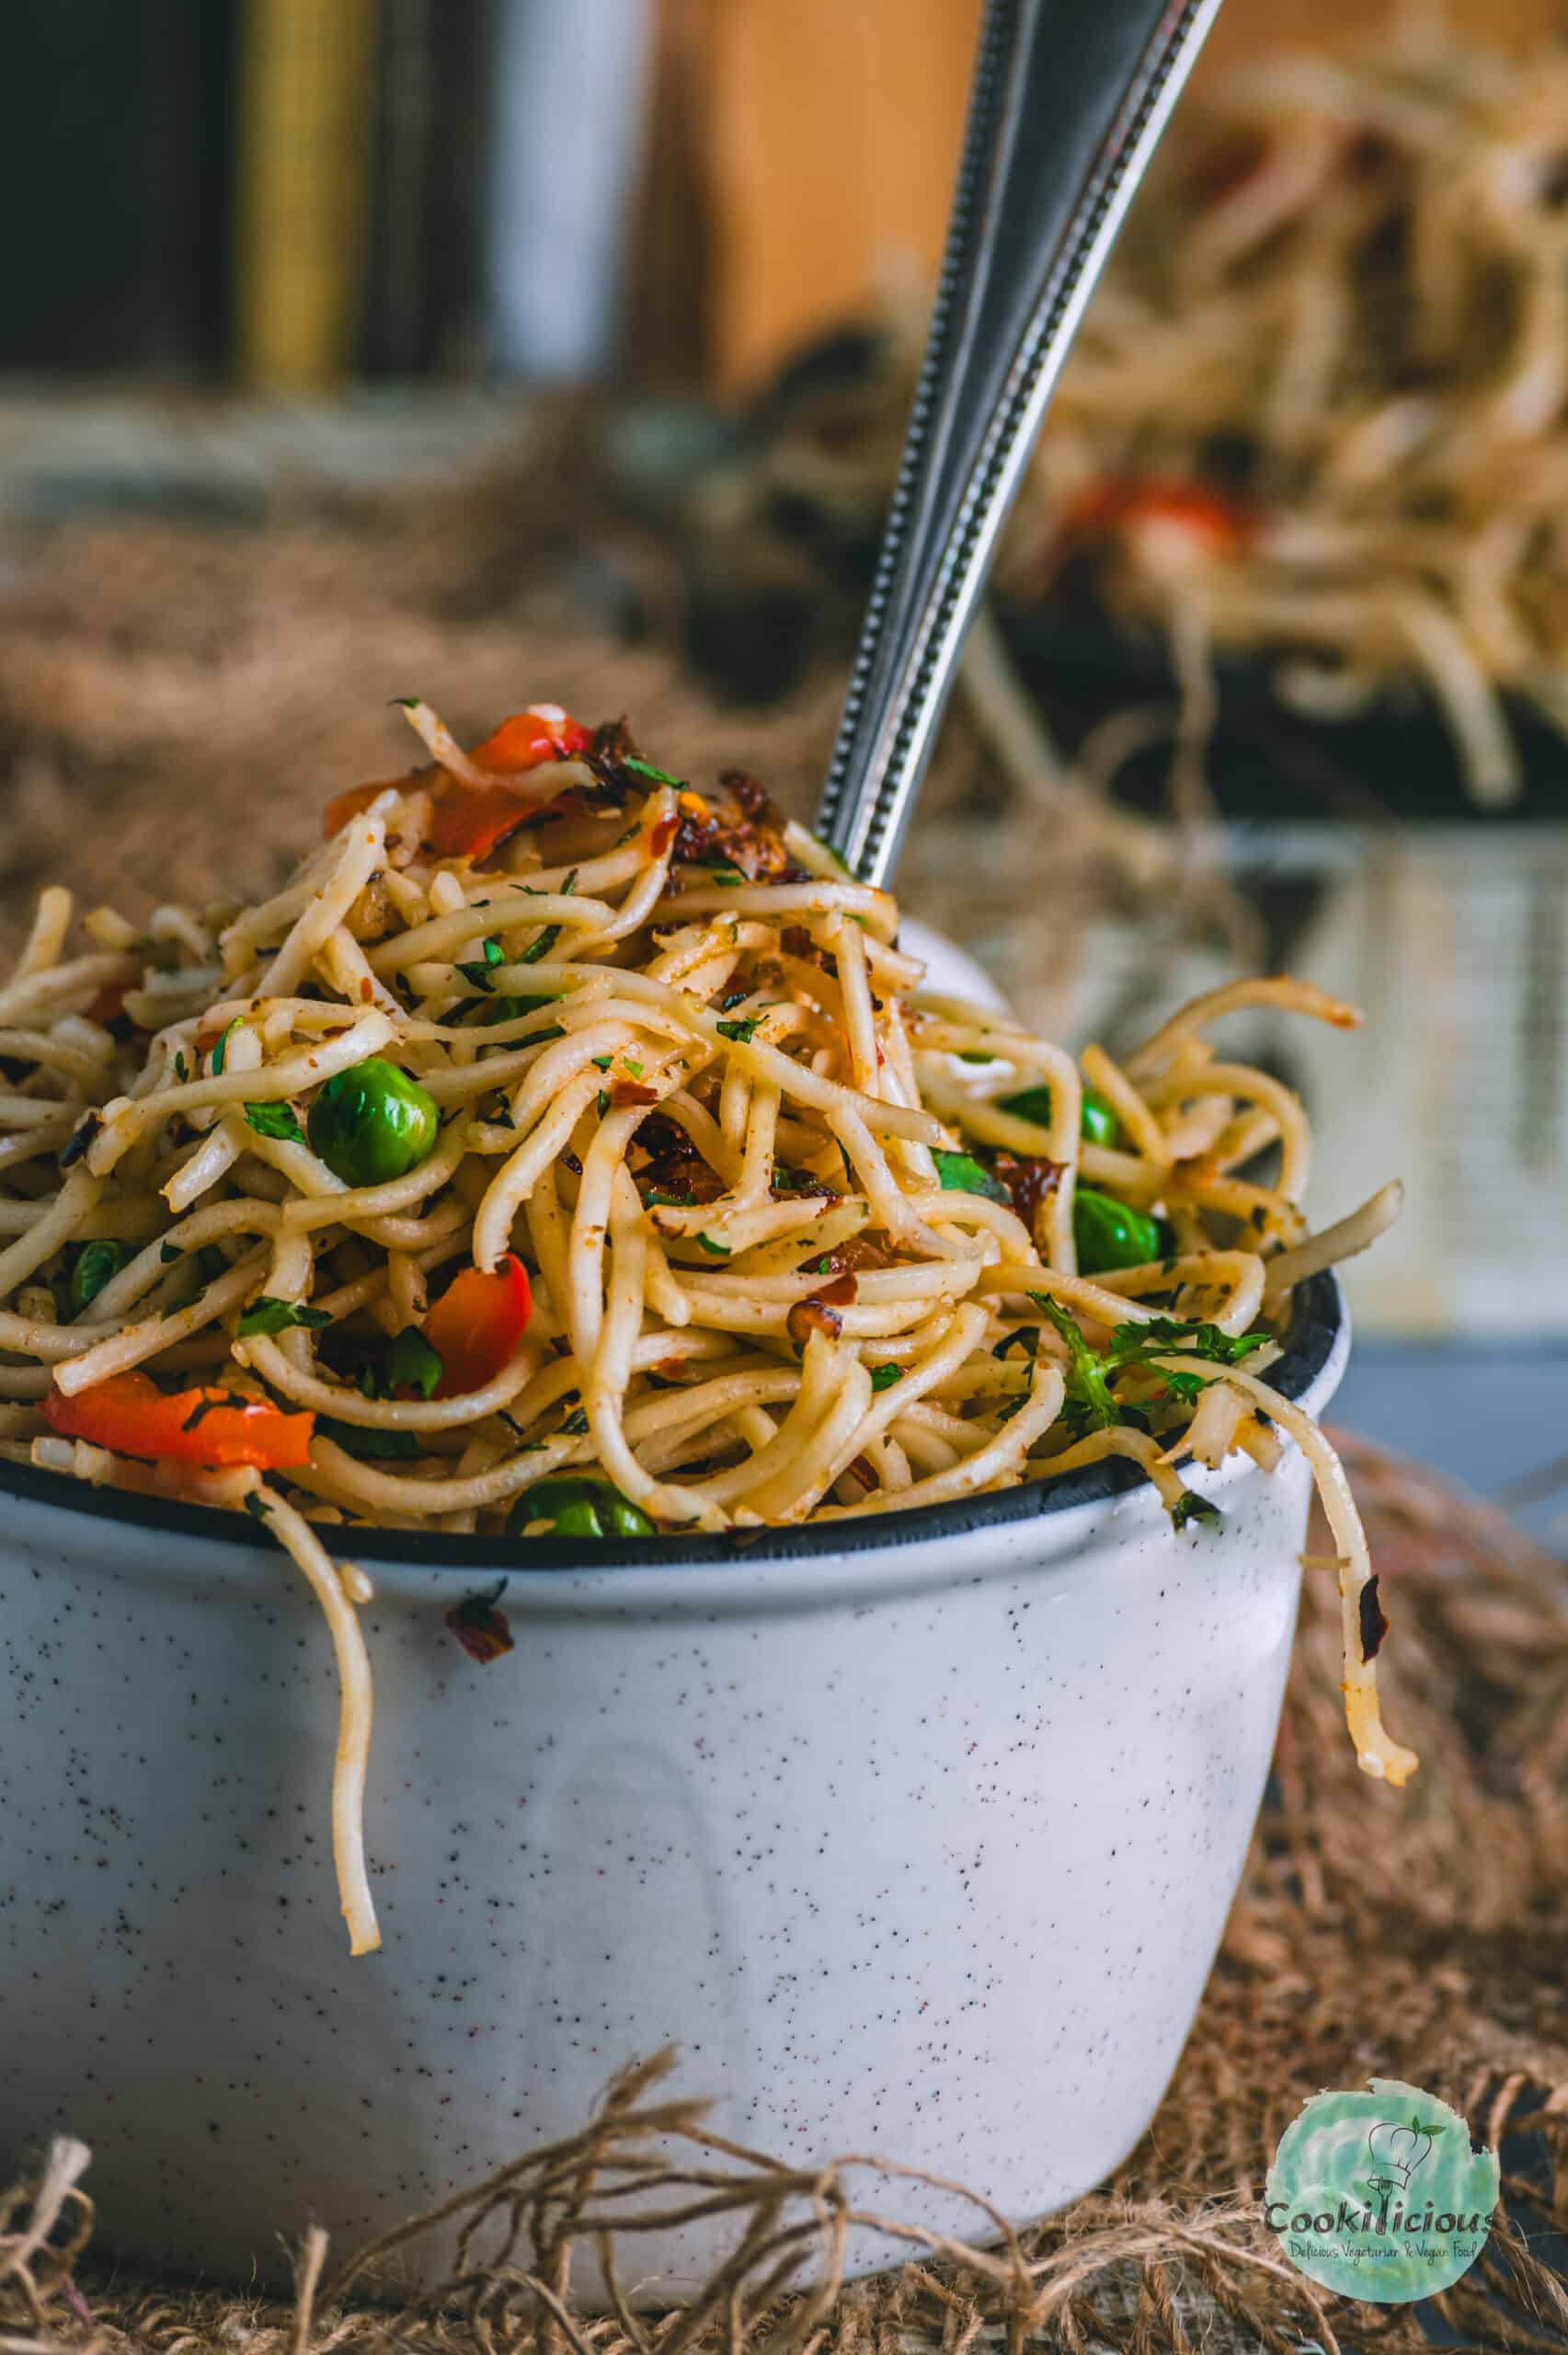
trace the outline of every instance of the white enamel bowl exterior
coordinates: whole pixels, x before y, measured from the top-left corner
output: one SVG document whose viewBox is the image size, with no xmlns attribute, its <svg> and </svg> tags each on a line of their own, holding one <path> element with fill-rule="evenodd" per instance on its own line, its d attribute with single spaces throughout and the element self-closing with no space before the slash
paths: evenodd
<svg viewBox="0 0 1568 2355">
<path fill-rule="evenodd" d="M 367 1536 L 377 1713 L 368 1838 L 385 1949 L 350 1962 L 335 1901 L 326 1821 L 336 1699 L 326 1636 L 302 1580 L 250 1522 L 120 1499 L 96 1511 L 49 1475 L 6 1472 L 0 1499 L 0 2168 L 60 2128 L 89 2141 L 106 2244 L 162 2269 L 236 2280 L 279 2272 L 279 2240 L 318 2217 L 340 2249 L 544 2139 L 578 2127 L 612 2070 L 672 2039 L 731 2136 L 800 2161 L 875 2149 L 975 2183 L 1014 2220 L 1033 2218 L 1094 2185 L 1136 2142 L 1173 2069 L 1219 1941 L 1265 1785 L 1295 1615 L 1308 1480 L 1291 1448 L 1273 1478 L 1244 1463 L 1199 1478 L 1226 1511 L 1219 1532 L 1173 1534 L 1146 1483 L 1107 1494 L 1122 1472 L 1075 1476 L 1043 1511 L 1038 1489 L 830 1532 L 771 1534 L 748 1552 L 658 1540 L 618 1558 L 568 1545 L 508 1583 L 513 1653 L 480 1667 L 447 1632 L 443 1612 L 488 1586 L 480 1542 Z M 1346 1350 L 1337 1288 L 1322 1279 L 1299 1383 L 1313 1409 L 1333 1392 Z M 664 2295 L 704 2272 L 713 2246 L 691 2231 L 642 2252 Z M 903 2211 L 976 2229 L 974 2213 L 900 2187 Z M 474 1568 L 434 1567 L 420 1547 L 469 1549 Z"/>
</svg>

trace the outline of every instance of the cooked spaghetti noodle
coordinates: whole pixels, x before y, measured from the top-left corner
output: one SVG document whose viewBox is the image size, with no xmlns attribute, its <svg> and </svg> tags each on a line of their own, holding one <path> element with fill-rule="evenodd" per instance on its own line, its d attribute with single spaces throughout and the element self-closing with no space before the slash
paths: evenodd
<svg viewBox="0 0 1568 2355">
<path fill-rule="evenodd" d="M 370 1671 L 355 1614 L 370 1581 L 324 1550 L 354 1523 L 488 1534 L 499 1560 L 523 1561 L 542 1531 L 610 1539 L 910 1511 L 1120 1455 L 1141 1465 L 1179 1529 L 1215 1511 L 1176 1467 L 1243 1451 L 1267 1468 L 1296 1440 L 1323 1491 L 1345 1591 L 1346 1705 L 1362 1765 L 1399 1784 L 1416 1763 L 1382 1730 L 1371 1666 L 1382 1626 L 1356 1511 L 1325 1440 L 1260 1377 L 1289 1332 L 1291 1282 L 1370 1241 L 1398 1206 L 1392 1189 L 1322 1236 L 1305 1227 L 1306 1119 L 1287 1087 L 1212 1052 L 1207 1026 L 1259 1001 L 1345 1026 L 1353 1010 L 1291 980 L 1241 982 L 1176 1016 L 1120 1065 L 1093 1048 L 1078 1062 L 1001 1014 L 921 991 L 921 967 L 898 946 L 898 911 L 737 773 L 707 798 L 641 759 L 621 724 L 589 733 L 551 706 L 518 715 L 470 755 L 419 703 L 407 707 L 433 764 L 332 804 L 322 846 L 260 906 L 155 913 L 143 929 L 97 908 L 73 948 L 69 895 L 49 890 L 0 1007 L 0 1450 L 65 1475 L 243 1508 L 263 1520 L 305 1576 L 329 1620 L 343 1698 L 332 1821 L 340 1893 L 356 1953 L 378 1942 L 360 1828 L 371 1723 Z"/>
</svg>

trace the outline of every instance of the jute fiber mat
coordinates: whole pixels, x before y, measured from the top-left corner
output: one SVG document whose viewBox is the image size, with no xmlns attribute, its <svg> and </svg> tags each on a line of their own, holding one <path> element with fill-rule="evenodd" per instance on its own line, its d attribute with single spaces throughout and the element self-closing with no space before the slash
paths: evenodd
<svg viewBox="0 0 1568 2355">
<path fill-rule="evenodd" d="M 531 2153 L 393 2237 L 433 2236 L 447 2280 L 400 2315 L 355 2300 L 371 2253 L 326 2247 L 303 2217 L 294 2307 L 135 2278 L 93 2255 L 114 2243 L 114 2215 L 93 2215 L 89 2154 L 59 2143 L 36 2179 L 0 2200 L 0 2349 L 5 2354 L 324 2355 L 331 2349 L 486 2355 L 959 2355 L 978 2345 L 1136 2355 L 1428 2348 L 1436 2317 L 1443 2344 L 1489 2351 L 1568 2346 L 1568 2039 L 1562 2016 L 1568 1933 L 1568 1631 L 1562 1569 L 1488 1509 L 1466 1503 L 1427 1475 L 1345 1441 L 1395 1632 L 1386 1651 L 1390 1723 L 1423 1752 L 1423 1770 L 1402 1796 L 1369 1784 L 1357 1773 L 1339 1714 L 1337 1608 L 1330 1579 L 1310 1577 L 1268 1801 L 1211 1983 L 1178 2073 L 1148 2135 L 1113 2180 L 1044 2225 L 1008 2240 L 976 2195 L 974 2246 L 931 2242 L 913 2230 L 900 2273 L 840 2286 L 843 2244 L 857 2217 L 899 2230 L 898 2170 L 848 2163 L 807 2172 L 704 2138 L 701 2087 L 667 2054 L 623 2075 L 576 2141 Z M 1372 2075 L 1403 2078 L 1453 2104 L 1504 2160 L 1504 2201 L 1483 2257 L 1455 2289 L 1425 2307 L 1379 2307 L 1325 2295 L 1288 2266 L 1259 2210 L 1276 2142 L 1304 2099 L 1322 2087 L 1358 2088 Z M 668 2315 L 580 2316 L 568 2290 L 573 2246 L 597 2247 L 623 2280 L 638 2274 L 636 2220 L 698 2202 L 733 2211 L 736 2257 L 694 2305 Z"/>
<path fill-rule="evenodd" d="M 1310 1578 L 1270 1797 L 1211 1984 L 1180 2070 L 1150 2133 L 1114 2181 L 1016 2242 L 1001 2239 L 978 2197 L 972 2246 L 911 2243 L 900 2274 L 840 2288 L 837 2265 L 857 2214 L 898 2227 L 898 2176 L 846 2164 L 808 2175 L 704 2140 L 701 2085 L 663 2055 L 620 2079 L 577 2142 L 532 2154 L 408 2231 L 435 2233 L 451 2280 L 401 2315 L 355 2301 L 359 2259 L 303 2232 L 294 2309 L 132 2278 L 109 2264 L 116 2219 L 93 2216 L 89 2154 L 63 2143 L 0 2206 L 0 2355 L 152 2348 L 169 2355 L 322 2355 L 336 2346 L 549 2355 L 684 2355 L 712 2347 L 792 2355 L 960 2355 L 978 2343 L 1137 2354 L 1422 2348 L 1544 2349 L 1568 2346 L 1568 1628 L 1562 1569 L 1498 1519 L 1402 1465 L 1348 1444 L 1395 1633 L 1385 1654 L 1390 1721 L 1425 1762 L 1402 1796 L 1359 1776 L 1339 1717 L 1337 1608 L 1330 1580 Z M 407 764 L 387 696 L 419 691 L 475 732 L 521 702 L 554 695 L 592 718 L 625 709 L 650 747 L 671 746 L 695 779 L 739 759 L 804 810 L 831 735 L 839 683 L 775 713 L 727 713 L 694 688 L 658 633 L 639 648 L 589 632 L 563 583 L 572 563 L 558 496 L 534 479 L 413 501 L 303 502 L 257 530 L 77 523 L 44 540 L 0 598 L 0 936 L 14 936 L 38 883 L 58 879 L 140 915 L 156 899 L 266 890 L 305 843 L 325 792 Z M 1258 2209 L 1276 2141 L 1308 2096 L 1400 2077 L 1451 2102 L 1504 2157 L 1505 2208 L 1481 2263 L 1432 2309 L 1356 2304 L 1322 2295 L 1287 2265 Z M 567 2288 L 573 2243 L 600 2240 L 626 2280 L 637 2273 L 633 2216 L 702 2200 L 734 2210 L 737 2257 L 695 2306 L 667 2317 L 581 2318 Z M 1050 922 L 1032 924 L 1020 1008 L 1035 1014 L 1069 945 L 1078 850 L 1039 824 L 1007 833 L 1020 913 L 1049 870 Z M 984 809 L 985 765 L 962 720 L 948 737 L 914 868 L 978 893 L 953 811 Z M 672 2172 L 653 2140 L 674 2130 L 689 2155 Z"/>
<path fill-rule="evenodd" d="M 734 706 L 701 684 L 686 661 L 688 572 L 670 546 L 601 494 L 585 433 L 544 418 L 521 461 L 402 494 L 280 489 L 262 523 L 93 517 L 0 538 L 0 954 L 17 936 L 41 883 L 67 881 L 85 908 L 107 898 L 138 917 L 159 901 L 263 896 L 315 839 L 323 801 L 348 784 L 404 774 L 423 753 L 390 699 L 421 694 L 471 742 L 525 703 L 555 699 L 589 722 L 626 714 L 644 750 L 702 787 L 733 765 L 751 769 L 789 811 L 809 819 L 828 762 L 845 684 L 840 651 L 824 650 L 801 691 L 781 705 Z M 943 733 L 898 881 L 907 907 L 980 949 L 1025 1020 L 1058 1029 L 1089 925 L 1105 915 L 1132 918 L 1151 955 L 1166 938 L 1215 937 L 1244 955 L 1253 945 L 1236 898 L 1174 833 L 1122 810 L 1040 755 L 1017 686 L 971 660 Z"/>
</svg>

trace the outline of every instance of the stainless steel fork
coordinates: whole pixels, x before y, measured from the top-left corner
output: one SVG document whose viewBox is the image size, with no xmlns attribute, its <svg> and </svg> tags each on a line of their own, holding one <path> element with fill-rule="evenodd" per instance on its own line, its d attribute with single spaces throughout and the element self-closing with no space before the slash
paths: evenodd
<svg viewBox="0 0 1568 2355">
<path fill-rule="evenodd" d="M 1220 0 L 988 0 L 944 262 L 897 485 L 818 818 L 818 830 L 864 881 L 886 883 L 894 865 L 1004 519 L 1090 294 Z"/>
</svg>

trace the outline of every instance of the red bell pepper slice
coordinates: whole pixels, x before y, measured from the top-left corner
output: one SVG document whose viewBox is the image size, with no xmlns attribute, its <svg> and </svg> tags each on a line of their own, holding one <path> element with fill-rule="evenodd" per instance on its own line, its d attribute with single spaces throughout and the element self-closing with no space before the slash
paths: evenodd
<svg viewBox="0 0 1568 2355">
<path fill-rule="evenodd" d="M 1111 479 L 1088 487 L 1068 507 L 1062 518 L 1063 534 L 1072 539 L 1094 538 L 1146 523 L 1172 525 L 1185 531 L 1197 543 L 1214 554 L 1235 555 L 1247 548 L 1256 534 L 1256 519 L 1240 504 L 1202 485 L 1178 479 Z"/>
<path fill-rule="evenodd" d="M 501 1373 L 511 1359 L 531 1318 L 532 1303 L 528 1274 L 514 1254 L 507 1253 L 491 1272 L 471 1267 L 463 1270 L 429 1311 L 423 1327 L 426 1339 L 442 1361 L 442 1374 L 434 1395 L 439 1397 L 459 1396 L 483 1388 Z"/>
<path fill-rule="evenodd" d="M 437 796 L 433 819 L 424 846 L 437 857 L 483 860 L 523 822 L 535 805 L 521 798 L 514 789 L 501 783 L 478 788 L 457 780 L 445 782 Z"/>
<path fill-rule="evenodd" d="M 442 772 L 426 780 L 435 810 L 424 848 L 436 857 L 482 859 L 489 856 L 537 805 L 503 784 L 477 787 Z M 592 743 L 592 731 L 553 706 L 540 706 L 509 717 L 471 756 L 476 764 L 499 777 L 516 775 L 586 751 Z M 323 813 L 323 836 L 328 839 L 388 787 L 383 781 L 353 787 L 331 799 Z"/>
<path fill-rule="evenodd" d="M 119 1453 L 150 1460 L 182 1462 L 212 1470 L 247 1465 L 262 1469 L 289 1469 L 307 1464 L 315 1418 L 310 1411 L 290 1412 L 268 1401 L 254 1400 L 215 1385 L 196 1385 L 171 1394 L 161 1390 L 149 1375 L 134 1371 L 114 1375 L 71 1396 L 52 1388 L 42 1402 L 45 1417 L 53 1430 Z"/>
<path fill-rule="evenodd" d="M 592 745 L 592 731 L 554 706 L 539 706 L 509 717 L 470 755 L 477 766 L 498 774 L 509 775 L 529 770 L 546 762 L 583 752 Z"/>
<path fill-rule="evenodd" d="M 323 840 L 328 840 L 351 820 L 367 808 L 380 794 L 387 789 L 387 781 L 367 783 L 346 790 L 330 799 L 323 810 L 322 824 Z M 399 786 L 406 785 L 408 779 L 390 780 Z"/>
</svg>

